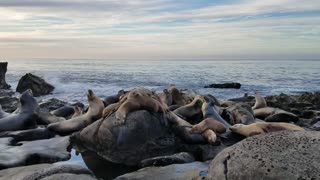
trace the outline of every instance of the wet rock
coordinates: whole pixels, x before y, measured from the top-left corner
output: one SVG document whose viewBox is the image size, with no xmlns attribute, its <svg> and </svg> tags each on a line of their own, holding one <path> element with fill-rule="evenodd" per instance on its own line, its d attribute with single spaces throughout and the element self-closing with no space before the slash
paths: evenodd
<svg viewBox="0 0 320 180">
<path fill-rule="evenodd" d="M 47 83 L 46 81 L 41 78 L 30 73 L 28 73 L 25 75 L 19 80 L 18 85 L 16 89 L 16 91 L 21 93 L 27 90 L 27 89 L 31 89 L 34 95 L 34 96 L 38 97 L 38 96 L 50 94 L 54 89 L 54 85 L 53 87 L 52 85 Z"/>
<path fill-rule="evenodd" d="M 6 83 L 6 76 L 5 78 L 7 70 L 8 62 L 0 62 L 0 89 L 9 89 L 11 86 L 10 85 Z"/>
<path fill-rule="evenodd" d="M 18 107 L 19 102 L 18 98 L 9 96 L 4 96 L 0 97 L 0 103 L 2 107 L 2 109 L 6 112 L 10 113 L 15 111 Z"/>
<path fill-rule="evenodd" d="M 14 131 L 0 132 L 0 138 L 7 137 L 11 137 L 13 138 L 15 142 L 24 141 L 31 141 L 44 139 L 48 139 L 54 137 L 55 135 L 54 133 L 45 128 L 38 128 L 34 129 L 18 131 Z"/>
<path fill-rule="evenodd" d="M 10 97 L 12 96 L 16 93 L 14 92 L 10 89 L 0 89 L 0 97 L 1 97 L 7 96 Z"/>
<path fill-rule="evenodd" d="M 183 180 L 196 178 L 203 173 L 205 173 L 208 167 L 208 163 L 196 162 L 192 162 L 194 163 L 179 164 L 175 164 L 167 166 L 161 167 L 149 167 L 141 169 L 135 172 L 129 173 L 118 177 L 114 180 L 136 180 L 140 179 L 151 180 L 164 180 L 166 179 Z"/>
<path fill-rule="evenodd" d="M 204 86 L 204 88 L 223 88 L 221 89 L 228 88 L 235 89 L 239 89 L 241 88 L 241 84 L 239 83 L 224 83 L 222 84 L 211 84 L 207 86 Z"/>
<path fill-rule="evenodd" d="M 50 99 L 41 100 L 39 103 L 39 107 L 41 111 L 48 112 L 55 110 L 64 106 L 68 104 L 67 102 L 59 100 L 59 99 L 54 98 L 50 98 Z"/>
<path fill-rule="evenodd" d="M 72 138 L 79 150 L 84 149 L 88 149 L 95 152 L 107 160 L 116 163 L 128 165 L 132 166 L 137 165 L 143 160 L 149 158 L 160 156 L 173 154 L 175 149 L 175 137 L 171 130 L 163 121 L 163 115 L 159 113 L 151 113 L 145 110 L 139 110 L 128 114 L 125 124 L 118 126 L 115 122 L 117 121 L 114 114 L 104 120 L 98 120 L 73 136 Z"/>
<path fill-rule="evenodd" d="M 158 166 L 164 166 L 172 164 L 179 164 L 190 163 L 195 161 L 194 157 L 189 153 L 183 152 L 175 154 L 173 154 L 173 155 L 156 157 L 148 159 L 141 161 L 140 166 L 141 167 Z"/>
<path fill-rule="evenodd" d="M 310 131 L 281 131 L 279 132 L 269 133 L 248 138 L 222 151 L 210 164 L 208 172 L 208 179 L 218 180 L 223 179 L 233 180 L 262 179 L 281 179 L 285 180 L 300 179 L 318 179 L 320 175 L 320 154 L 319 150 L 320 146 L 320 132 Z"/>
<path fill-rule="evenodd" d="M 46 140 L 28 141 L 23 141 L 16 144 L 11 144 L 4 148 L 0 152 L 0 169 L 4 169 L 8 168 L 28 165 L 40 163 L 52 163 L 66 160 L 70 159 L 70 152 L 69 154 L 70 146 L 69 137 L 57 137 L 59 138 L 54 138 Z"/>
<path fill-rule="evenodd" d="M 80 166 L 72 165 L 66 165 L 44 164 L 39 164 L 37 165 L 33 165 L 13 168 L 2 170 L 0 172 L 0 179 L 7 180 L 34 180 L 39 179 L 44 180 L 51 180 L 55 179 L 56 180 L 60 179 L 81 180 L 92 180 L 96 179 L 89 170 L 84 168 Z"/>
</svg>

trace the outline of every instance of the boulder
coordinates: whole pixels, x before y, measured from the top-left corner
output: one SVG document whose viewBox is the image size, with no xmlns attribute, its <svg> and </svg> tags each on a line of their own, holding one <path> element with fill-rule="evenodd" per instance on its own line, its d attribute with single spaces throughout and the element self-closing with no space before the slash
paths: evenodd
<svg viewBox="0 0 320 180">
<path fill-rule="evenodd" d="M 320 132 L 312 131 L 280 131 L 271 133 L 250 137 L 222 151 L 211 163 L 209 167 L 207 178 L 215 180 L 225 179 L 232 180 L 263 179 L 280 179 L 284 180 L 303 179 L 319 179 L 320 175 Z"/>
<path fill-rule="evenodd" d="M 0 169 L 4 169 L 8 168 L 28 165 L 40 163 L 52 163 L 66 160 L 70 159 L 70 153 L 69 151 L 71 146 L 70 144 L 69 137 L 57 137 L 59 138 L 54 138 L 46 140 L 28 141 L 23 141 L 18 143 L 12 142 L 12 139 L 10 144 L 6 143 L 7 147 L 1 149 L 0 154 Z M 4 138 L 7 139 L 9 138 Z"/>
<path fill-rule="evenodd" d="M 222 84 L 211 84 L 207 86 L 203 87 L 206 88 L 219 88 L 223 89 L 227 88 L 234 89 L 239 89 L 241 88 L 241 84 L 239 83 L 224 83 Z"/>
<path fill-rule="evenodd" d="M 9 89 L 11 86 L 6 83 L 6 79 L 5 77 L 6 75 L 8 62 L 0 62 L 0 89 Z"/>
<path fill-rule="evenodd" d="M 107 160 L 116 163 L 132 166 L 138 165 L 143 160 L 149 158 L 160 156 L 173 154 L 175 150 L 175 137 L 171 130 L 171 128 L 163 122 L 164 118 L 162 113 L 154 113 L 144 110 L 138 110 L 140 111 L 135 111 L 128 114 L 125 124 L 121 125 L 116 125 L 116 121 L 115 114 L 113 114 L 109 117 L 105 119 L 99 120 L 88 126 L 78 133 L 74 134 L 71 139 L 75 144 L 77 149 L 80 151 L 88 149 L 95 152 Z"/>
<path fill-rule="evenodd" d="M 158 166 L 164 166 L 172 164 L 179 164 L 190 163 L 195 161 L 194 157 L 190 153 L 184 152 L 180 152 L 182 153 L 179 153 L 167 156 L 163 156 L 146 159 L 142 161 L 141 160 L 140 167 Z"/>
<path fill-rule="evenodd" d="M 96 179 L 89 170 L 84 168 L 80 166 L 72 165 L 67 165 L 45 164 L 39 164 L 37 165 L 33 165 L 13 168 L 2 170 L 0 172 L 0 179 L 7 180 L 34 180 L 38 179 L 45 180 L 56 180 L 60 179 L 79 180 L 94 180 Z"/>
<path fill-rule="evenodd" d="M 21 93 L 27 90 L 27 89 L 31 89 L 34 95 L 34 96 L 38 97 L 38 96 L 50 94 L 54 89 L 54 85 L 53 87 L 52 85 L 47 83 L 46 81 L 41 78 L 30 73 L 28 73 L 25 75 L 19 80 L 18 85 L 16 89 L 16 91 Z"/>
<path fill-rule="evenodd" d="M 178 164 L 173 164 L 168 166 L 160 167 L 150 167 L 144 168 L 132 173 L 125 174 L 114 179 L 117 180 L 137 180 L 141 179 L 148 180 L 163 180 L 167 179 L 182 180 L 190 180 L 198 177 L 202 175 L 200 174 L 205 174 L 208 167 L 208 163 L 198 162 L 192 162 L 194 163 Z"/>
</svg>

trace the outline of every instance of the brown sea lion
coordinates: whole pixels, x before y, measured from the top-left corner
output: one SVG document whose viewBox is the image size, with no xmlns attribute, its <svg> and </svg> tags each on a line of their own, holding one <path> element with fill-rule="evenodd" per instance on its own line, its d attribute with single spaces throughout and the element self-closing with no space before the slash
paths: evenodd
<svg viewBox="0 0 320 180">
<path fill-rule="evenodd" d="M 186 102 L 182 96 L 181 92 L 178 90 L 174 84 L 173 84 L 171 85 L 170 86 L 169 91 L 172 96 L 172 100 L 173 100 L 172 104 L 181 105 L 185 105 L 186 103 Z"/>
<path fill-rule="evenodd" d="M 95 96 L 92 90 L 88 90 L 88 94 L 87 95 L 89 104 L 89 108 L 87 112 L 84 114 L 63 122 L 50 124 L 47 128 L 50 130 L 62 135 L 69 134 L 80 130 L 102 117 L 102 113 L 104 108 L 104 104 L 102 100 Z"/>
<path fill-rule="evenodd" d="M 202 120 L 202 112 L 201 110 L 203 102 L 203 97 L 199 96 L 196 96 L 192 102 L 179 108 L 173 111 L 177 114 L 177 115 L 188 121 L 196 121 L 196 124 L 200 119 L 201 118 Z M 194 122 L 191 122 L 192 123 Z"/>
<path fill-rule="evenodd" d="M 117 103 L 122 95 L 126 94 L 128 91 L 124 91 L 123 89 L 117 92 L 119 93 L 115 94 L 117 95 L 107 96 L 104 100 L 105 107 L 106 107 L 111 104 Z"/>
<path fill-rule="evenodd" d="M 75 111 L 73 115 L 72 114 L 72 118 L 74 118 L 82 115 L 83 113 L 82 108 L 78 106 L 75 106 L 74 109 Z"/>
<path fill-rule="evenodd" d="M 278 108 L 266 107 L 264 108 L 256 109 L 254 110 L 254 114 L 256 118 L 262 119 L 268 122 L 297 122 L 299 119 L 295 114 L 288 112 Z"/>
<path fill-rule="evenodd" d="M 112 104 L 111 104 L 104 108 L 102 117 L 105 118 L 112 114 L 113 113 L 120 107 L 120 103 L 114 103 Z"/>
<path fill-rule="evenodd" d="M 253 107 L 252 108 L 253 110 L 267 107 L 267 104 L 265 98 L 258 93 L 256 91 L 255 96 L 255 103 Z"/>
<path fill-rule="evenodd" d="M 211 118 L 208 118 L 201 121 L 201 122 L 193 126 L 191 130 L 190 129 L 190 133 L 201 133 L 208 129 L 210 129 L 214 131 L 216 133 L 222 133 L 226 132 L 226 128 L 223 124 L 216 120 Z"/>
<path fill-rule="evenodd" d="M 284 130 L 304 130 L 304 129 L 300 127 L 293 124 L 287 123 L 280 123 L 262 122 L 258 122 L 249 125 L 239 124 L 234 125 L 231 127 L 230 128 L 231 131 L 235 133 L 240 134 L 247 137 L 256 135 L 266 133 Z"/>
<path fill-rule="evenodd" d="M 168 105 L 169 106 L 171 106 L 173 101 L 171 93 L 166 89 L 164 89 L 162 93 L 159 93 L 159 95 L 162 101 Z"/>
<path fill-rule="evenodd" d="M 234 124 L 245 124 L 247 125 L 255 122 L 254 112 L 253 111 L 251 107 L 251 106 L 246 103 L 237 103 L 237 104 L 230 106 L 224 110 L 229 112 L 227 113 L 231 115 L 228 120 L 229 120 L 229 123 L 233 125 Z"/>
</svg>

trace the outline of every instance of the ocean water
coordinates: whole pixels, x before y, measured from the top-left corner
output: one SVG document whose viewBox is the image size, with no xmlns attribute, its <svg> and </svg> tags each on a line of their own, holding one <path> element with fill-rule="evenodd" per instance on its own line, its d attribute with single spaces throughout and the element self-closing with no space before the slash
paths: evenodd
<svg viewBox="0 0 320 180">
<path fill-rule="evenodd" d="M 76 101 L 86 102 L 86 93 L 88 89 L 92 89 L 98 96 L 102 98 L 106 96 L 115 94 L 118 90 L 123 89 L 128 90 L 137 87 L 145 87 L 159 92 L 173 84 L 182 89 L 189 89 L 201 93 L 209 93 L 220 99 L 226 99 L 243 96 L 245 92 L 253 95 L 256 90 L 263 95 L 271 95 L 283 93 L 294 94 L 298 94 L 307 91 L 320 91 L 320 61 L 298 61 L 294 60 L 282 61 L 271 60 L 267 61 L 242 60 L 236 61 L 149 61 L 121 61 L 99 60 L 50 60 L 38 59 L 36 60 L 13 60 L 9 61 L 7 76 L 7 82 L 15 89 L 19 80 L 24 74 L 29 72 L 44 78 L 48 82 L 56 87 L 52 94 L 40 98 L 49 98 L 53 97 L 71 102 Z M 224 83 L 226 82 L 238 82 L 242 84 L 241 90 L 229 89 L 210 89 L 202 88 L 206 85 L 213 83 Z"/>
</svg>

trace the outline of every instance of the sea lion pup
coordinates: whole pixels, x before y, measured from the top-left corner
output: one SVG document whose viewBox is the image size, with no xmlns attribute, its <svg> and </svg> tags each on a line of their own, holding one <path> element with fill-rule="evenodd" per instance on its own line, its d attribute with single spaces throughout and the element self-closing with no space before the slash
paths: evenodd
<svg viewBox="0 0 320 180">
<path fill-rule="evenodd" d="M 166 89 L 164 89 L 163 92 L 158 94 L 163 102 L 167 104 L 167 106 L 171 106 L 173 101 L 171 93 Z"/>
<path fill-rule="evenodd" d="M 102 100 L 95 96 L 92 90 L 88 90 L 87 99 L 88 97 L 89 107 L 88 111 L 84 114 L 76 117 L 69 120 L 57 123 L 49 124 L 47 128 L 50 130 L 62 135 L 69 134 L 80 130 L 84 128 L 102 117 L 102 112 L 104 108 L 104 104 Z"/>
<path fill-rule="evenodd" d="M 169 91 L 172 96 L 172 101 L 173 99 L 172 105 L 176 104 L 177 105 L 185 105 L 186 103 L 184 99 L 181 94 L 181 93 L 176 87 L 173 83 L 172 85 L 170 85 Z"/>
<path fill-rule="evenodd" d="M 10 116 L 10 113 L 8 113 L 3 110 L 1 104 L 0 107 L 0 119 Z"/>
<path fill-rule="evenodd" d="M 253 107 L 252 108 L 253 110 L 267 107 L 267 104 L 265 98 L 260 95 L 260 94 L 256 92 L 255 95 L 255 103 Z"/>
<path fill-rule="evenodd" d="M 226 128 L 223 124 L 216 120 L 211 118 L 206 118 L 208 119 L 205 119 L 199 123 L 193 126 L 191 130 L 190 129 L 190 133 L 201 133 L 208 129 L 210 129 L 214 131 L 216 133 L 222 133 L 226 132 Z"/>
<path fill-rule="evenodd" d="M 304 129 L 300 127 L 293 124 L 287 123 L 280 123 L 262 122 L 259 122 L 248 125 L 238 124 L 231 126 L 230 129 L 230 130 L 235 133 L 240 134 L 246 137 L 248 137 L 260 134 L 278 131 L 285 130 L 303 131 Z"/>
<path fill-rule="evenodd" d="M 83 113 L 82 108 L 78 106 L 75 106 L 74 109 L 75 111 L 73 115 L 72 114 L 72 118 L 74 118 L 82 115 Z"/>
<path fill-rule="evenodd" d="M 38 108 L 38 104 L 36 100 L 33 96 L 32 91 L 29 89 L 24 92 L 21 95 L 19 99 L 20 105 L 19 110 L 17 114 L 12 114 L 4 118 L 0 119 L 0 131 L 9 131 L 22 130 L 26 129 L 35 128 L 36 124 L 34 117 L 35 110 Z"/>
<path fill-rule="evenodd" d="M 256 109 L 254 110 L 254 114 L 256 118 L 262 119 L 268 122 L 296 122 L 300 119 L 294 114 L 278 108 L 266 107 L 264 108 Z"/>
<path fill-rule="evenodd" d="M 124 123 L 128 113 L 132 112 L 133 111 L 145 109 L 154 112 L 164 112 L 164 109 L 167 109 L 167 104 L 163 103 L 159 96 L 155 93 L 147 89 L 141 88 L 137 88 L 124 95 L 120 100 L 120 105 L 117 111 L 116 112 L 116 120 L 117 118 L 119 124 L 123 124 Z"/>
<path fill-rule="evenodd" d="M 174 113 L 186 120 L 189 121 L 197 121 L 195 122 L 191 122 L 192 123 L 198 123 L 201 118 L 202 120 L 202 114 L 201 107 L 202 109 L 203 100 L 201 96 L 197 95 L 192 102 L 175 110 L 174 109 Z"/>
<path fill-rule="evenodd" d="M 126 94 L 127 92 L 128 91 L 124 91 L 122 88 L 121 91 L 120 89 L 116 95 L 108 96 L 104 99 L 104 101 L 105 107 L 106 107 L 111 104 L 117 103 L 122 95 Z"/>
</svg>

